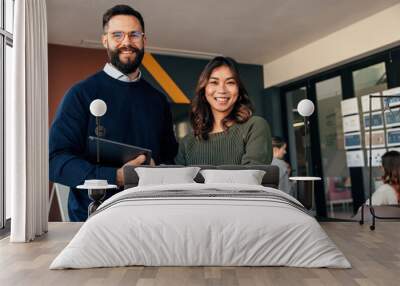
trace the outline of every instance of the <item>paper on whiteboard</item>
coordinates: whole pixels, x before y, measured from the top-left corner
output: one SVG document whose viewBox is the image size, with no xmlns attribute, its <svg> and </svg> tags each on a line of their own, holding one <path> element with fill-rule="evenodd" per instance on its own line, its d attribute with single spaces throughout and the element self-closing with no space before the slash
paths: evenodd
<svg viewBox="0 0 400 286">
<path fill-rule="evenodd" d="M 384 116 L 386 125 L 386 127 L 391 127 L 400 126 L 400 108 L 390 108 L 389 110 L 385 110 Z"/>
<path fill-rule="evenodd" d="M 361 148 L 361 133 L 359 132 L 356 132 L 352 133 L 348 133 L 344 134 L 344 145 L 346 150 L 349 149 L 357 149 Z"/>
<path fill-rule="evenodd" d="M 371 98 L 371 106 L 372 106 L 371 110 L 373 111 L 382 109 L 381 98 Z M 363 112 L 368 112 L 369 110 L 369 95 L 365 95 L 361 97 L 362 108 Z M 379 93 L 374 93 L 370 95 L 376 96 L 381 94 Z"/>
<path fill-rule="evenodd" d="M 371 112 L 371 115 L 372 119 L 370 120 L 370 112 L 366 113 L 364 113 L 363 118 L 364 123 L 364 127 L 367 131 L 369 128 L 370 122 L 371 120 L 372 124 L 371 128 L 373 129 L 376 129 L 383 128 L 383 120 L 384 122 L 383 116 L 381 111 L 377 111 L 379 112 Z"/>
<path fill-rule="evenodd" d="M 386 135 L 387 145 L 390 146 L 400 146 L 400 128 L 394 128 L 392 129 L 386 129 Z"/>
<path fill-rule="evenodd" d="M 383 104 L 384 109 L 387 109 L 388 107 L 399 106 L 400 104 L 400 89 L 398 86 L 397 88 L 389 89 L 382 92 L 383 95 L 388 96 L 392 96 L 394 97 L 383 98 Z"/>
<path fill-rule="evenodd" d="M 346 152 L 347 167 L 363 167 L 365 166 L 364 161 L 364 155 L 362 150 L 358 150 L 356 151 L 350 151 Z"/>
<path fill-rule="evenodd" d="M 341 102 L 341 106 L 342 116 L 354 114 L 356 114 L 358 113 L 358 109 L 357 98 L 349 98 L 351 99 L 342 100 Z"/>
<path fill-rule="evenodd" d="M 382 149 L 370 149 L 372 150 L 371 154 L 372 164 L 373 167 L 378 167 L 382 165 L 382 156 L 386 153 L 386 149 L 384 148 Z M 367 152 L 367 166 L 371 165 L 369 163 L 370 153 L 369 149 Z"/>
<path fill-rule="evenodd" d="M 347 116 L 342 118 L 343 126 L 343 131 L 344 133 L 349 132 L 360 131 L 360 119 L 358 113 L 357 115 Z"/>
<path fill-rule="evenodd" d="M 372 131 L 371 134 L 371 144 L 372 148 L 383 147 L 385 147 L 385 132 L 384 130 L 380 130 L 378 131 Z M 366 148 L 369 148 L 370 136 L 370 132 L 366 131 L 368 132 L 365 132 L 365 142 Z"/>
</svg>

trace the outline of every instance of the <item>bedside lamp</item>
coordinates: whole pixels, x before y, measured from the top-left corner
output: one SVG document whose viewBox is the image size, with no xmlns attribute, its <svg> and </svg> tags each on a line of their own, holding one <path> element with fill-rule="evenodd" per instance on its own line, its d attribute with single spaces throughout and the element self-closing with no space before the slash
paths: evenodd
<svg viewBox="0 0 400 286">
<path fill-rule="evenodd" d="M 308 117 L 312 115 L 314 111 L 314 105 L 312 101 L 307 99 L 302 99 L 298 104 L 297 109 L 300 115 L 301 115 L 304 117 Z"/>
<path fill-rule="evenodd" d="M 312 101 L 307 99 L 304 99 L 299 102 L 297 106 L 297 110 L 300 115 L 304 117 L 304 126 L 305 130 L 304 134 L 305 156 L 305 160 L 306 172 L 305 176 L 292 177 L 288 178 L 293 181 L 297 182 L 297 193 L 296 197 L 306 208 L 310 210 L 314 213 L 316 212 L 314 205 L 315 200 L 314 197 L 314 181 L 318 181 L 322 179 L 319 177 L 312 177 L 308 176 L 309 172 L 309 151 L 308 153 L 309 146 L 308 121 L 308 117 L 312 115 L 315 109 L 314 105 Z"/>
<path fill-rule="evenodd" d="M 108 184 L 107 180 L 100 180 L 94 179 L 92 180 L 85 180 L 84 184 L 76 187 L 79 189 L 87 189 L 89 197 L 92 201 L 88 207 L 88 215 L 90 216 L 99 207 L 106 195 L 107 189 L 114 189 L 118 186 Z M 107 109 L 106 103 L 103 100 L 97 99 L 92 101 L 89 108 L 91 113 L 96 119 L 96 126 L 95 133 L 97 137 L 104 137 L 106 131 L 104 127 L 100 123 L 100 118 L 106 113 Z M 96 140 L 97 164 L 101 163 L 100 162 L 100 151 L 99 140 Z"/>
<path fill-rule="evenodd" d="M 92 101 L 89 108 L 92 115 L 95 116 L 96 120 L 96 126 L 95 133 L 97 137 L 104 137 L 105 135 L 105 129 L 104 127 L 100 125 L 100 117 L 101 117 L 105 114 L 107 110 L 107 106 L 105 102 L 101 99 L 97 99 Z M 100 149 L 99 142 L 97 139 L 97 163 L 100 163 Z"/>
<path fill-rule="evenodd" d="M 308 117 L 312 115 L 315 109 L 314 105 L 312 101 L 308 99 L 304 99 L 299 102 L 297 106 L 297 110 L 300 115 L 304 117 L 304 125 L 305 131 L 304 135 L 305 141 L 304 140 L 305 148 L 305 159 L 306 171 L 306 175 L 308 175 L 309 171 L 308 163 L 309 161 L 309 156 L 308 152 L 309 146 L 308 123 Z"/>
</svg>

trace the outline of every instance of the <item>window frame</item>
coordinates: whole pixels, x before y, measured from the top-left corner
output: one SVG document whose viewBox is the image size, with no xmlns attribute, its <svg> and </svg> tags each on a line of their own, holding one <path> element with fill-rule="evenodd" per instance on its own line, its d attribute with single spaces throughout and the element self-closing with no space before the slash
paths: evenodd
<svg viewBox="0 0 400 286">
<path fill-rule="evenodd" d="M 6 201 L 5 178 L 5 157 L 4 159 L 5 151 L 5 97 L 6 89 L 5 85 L 6 83 L 5 79 L 6 75 L 6 46 L 13 48 L 13 34 L 6 30 L 6 0 L 0 0 L 0 11 L 1 15 L 0 28 L 0 61 L 2 64 L 0 68 L 0 137 L 0 237 L 8 234 L 10 230 L 10 219 L 6 219 Z M 13 9 L 12 10 L 14 14 L 15 0 L 12 0 Z"/>
</svg>

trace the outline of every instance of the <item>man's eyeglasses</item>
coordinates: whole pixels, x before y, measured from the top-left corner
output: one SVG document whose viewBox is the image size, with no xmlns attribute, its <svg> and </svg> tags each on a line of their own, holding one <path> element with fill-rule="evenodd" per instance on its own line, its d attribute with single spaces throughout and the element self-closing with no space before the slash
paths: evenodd
<svg viewBox="0 0 400 286">
<path fill-rule="evenodd" d="M 119 31 L 115 31 L 113 32 L 108 32 L 108 34 L 110 34 L 113 40 L 115 40 L 117 43 L 121 43 L 125 38 L 125 36 L 128 36 L 128 41 L 136 43 L 143 39 L 144 35 L 146 35 L 142 32 L 136 31 L 127 32 Z"/>
</svg>

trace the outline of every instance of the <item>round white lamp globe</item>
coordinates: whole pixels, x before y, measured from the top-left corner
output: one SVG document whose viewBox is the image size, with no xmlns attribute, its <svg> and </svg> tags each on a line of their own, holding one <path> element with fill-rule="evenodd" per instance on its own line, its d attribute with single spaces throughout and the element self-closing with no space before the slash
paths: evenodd
<svg viewBox="0 0 400 286">
<path fill-rule="evenodd" d="M 107 109 L 107 105 L 106 104 L 103 100 L 99 99 L 95 99 L 97 100 L 93 100 L 90 105 L 90 110 L 91 114 L 97 117 L 101 117 L 102 116 L 106 113 Z"/>
<path fill-rule="evenodd" d="M 308 99 L 303 99 L 298 103 L 297 108 L 298 113 L 302 116 L 304 117 L 308 116 L 307 117 L 312 115 L 314 111 L 314 105 L 312 101 Z"/>
</svg>

